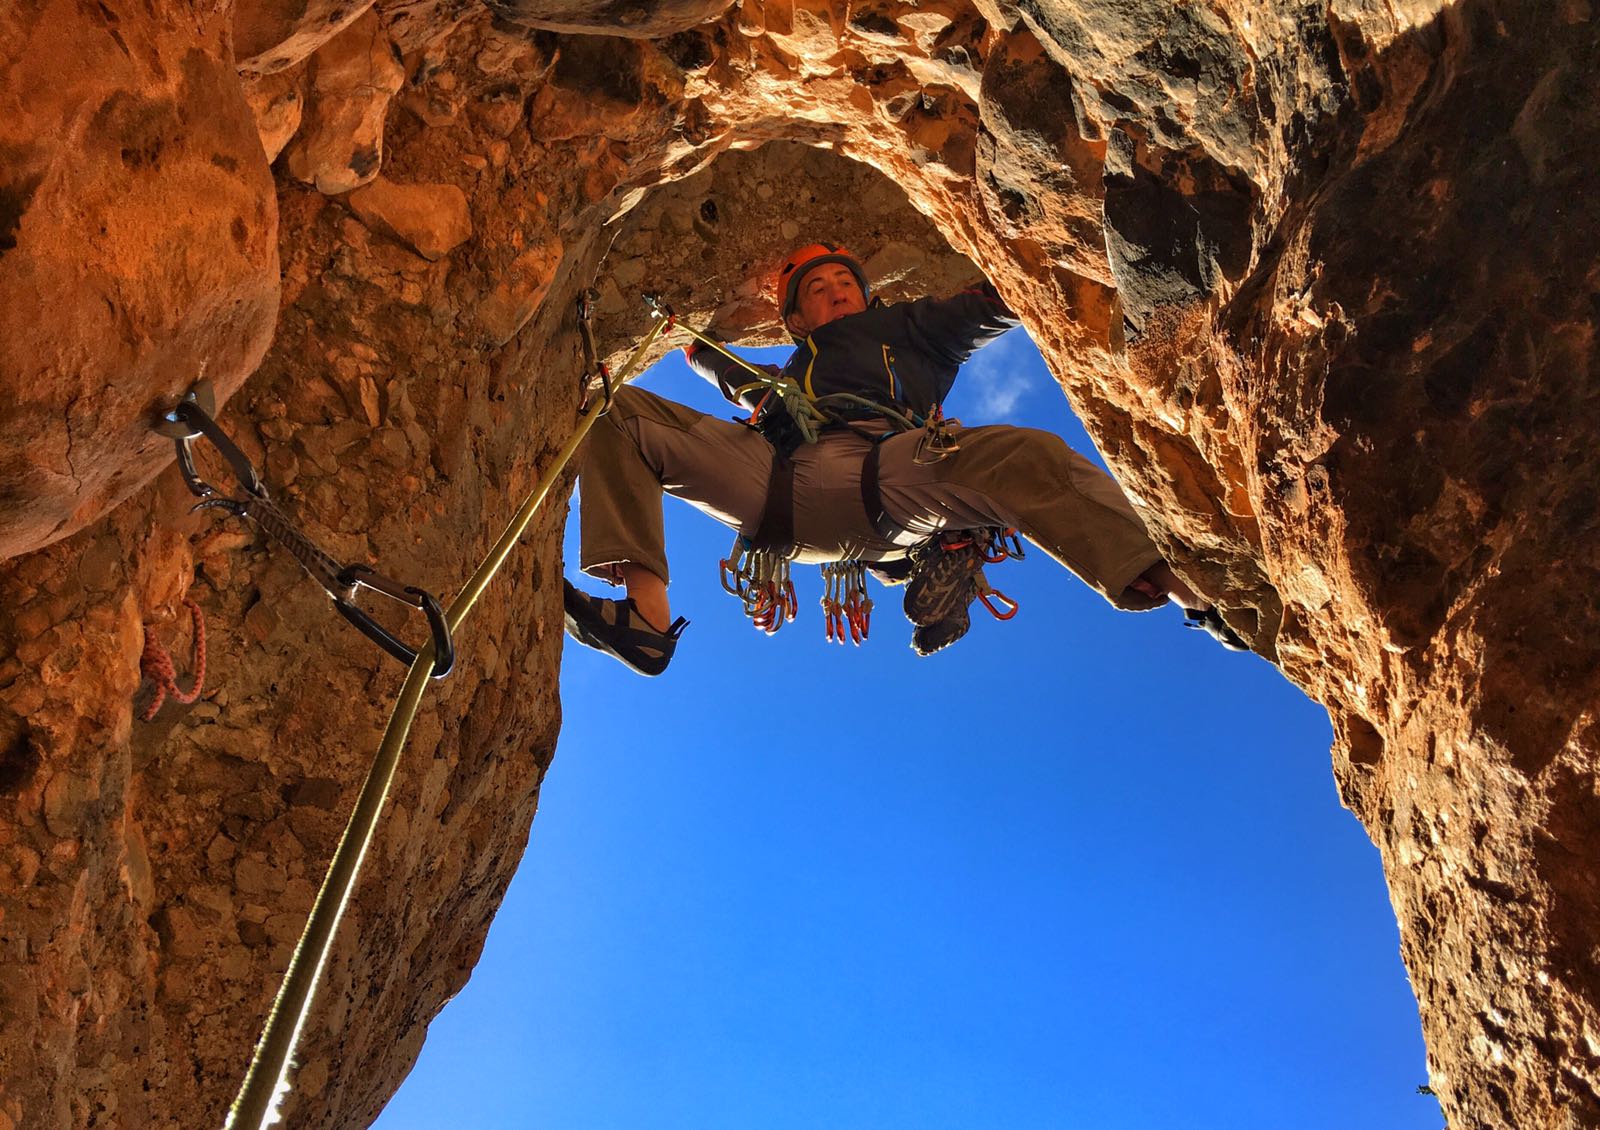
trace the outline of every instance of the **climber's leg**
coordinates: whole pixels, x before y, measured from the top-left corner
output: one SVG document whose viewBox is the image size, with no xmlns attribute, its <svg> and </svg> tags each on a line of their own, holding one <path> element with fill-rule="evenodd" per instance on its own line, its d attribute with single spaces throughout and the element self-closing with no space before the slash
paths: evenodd
<svg viewBox="0 0 1600 1130">
<path fill-rule="evenodd" d="M 645 622 L 659 631 L 665 632 L 672 621 L 667 594 L 667 586 L 665 580 L 648 567 L 629 561 L 619 563 L 617 568 L 629 599 Z"/>
<path fill-rule="evenodd" d="M 1205 598 L 1195 592 L 1179 578 L 1166 562 L 1162 561 L 1145 572 L 1128 586 L 1151 597 L 1170 596 L 1185 609 L 1202 609 L 1210 606 Z"/>
<path fill-rule="evenodd" d="M 565 628 L 576 641 L 616 658 L 641 675 L 660 675 L 670 662 L 686 621 L 672 618 L 667 597 L 668 571 L 665 552 L 661 494 L 672 493 L 743 533 L 759 522 L 771 461 L 770 446 L 750 429 L 717 419 L 632 386 L 619 389 L 607 414 L 595 423 L 584 450 L 579 480 L 581 568 L 590 575 L 627 586 L 626 600 L 594 597 L 564 583 Z"/>
<path fill-rule="evenodd" d="M 626 582 L 634 599 L 665 602 L 665 589 L 670 580 L 665 550 L 661 495 L 664 491 L 685 500 L 728 526 L 747 533 L 759 519 L 771 462 L 771 447 L 756 433 L 741 425 L 707 415 L 635 387 L 619 388 L 610 411 L 597 421 L 585 445 L 579 481 L 581 570 L 612 583 Z M 666 610 L 640 607 L 649 621 L 667 617 Z"/>
<path fill-rule="evenodd" d="M 1173 574 L 1119 487 L 1110 477 L 1051 432 L 999 425 L 964 429 L 958 435 L 960 450 L 940 462 L 920 466 L 914 459 L 918 436 L 914 432 L 886 442 L 880 461 L 880 492 L 889 515 L 917 534 L 932 535 L 940 530 L 993 526 L 1013 526 L 1120 609 L 1141 610 L 1158 607 L 1173 593 L 1190 608 L 1205 606 Z"/>
</svg>

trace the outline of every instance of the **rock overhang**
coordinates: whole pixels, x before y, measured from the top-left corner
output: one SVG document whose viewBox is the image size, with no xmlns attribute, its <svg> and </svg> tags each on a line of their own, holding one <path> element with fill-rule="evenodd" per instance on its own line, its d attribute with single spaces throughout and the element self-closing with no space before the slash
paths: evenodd
<svg viewBox="0 0 1600 1130">
<path fill-rule="evenodd" d="M 141 488 L 166 458 L 138 430 L 202 365 L 234 396 L 224 417 L 298 513 L 338 550 L 448 589 L 511 488 L 527 482 L 571 418 L 580 363 L 570 312 L 578 290 L 599 281 L 604 345 L 620 350 L 645 317 L 630 297 L 651 279 L 688 313 L 754 339 L 777 324 L 757 279 L 785 224 L 862 224 L 860 241 L 932 288 L 976 263 L 1011 300 L 1169 555 L 1334 718 L 1339 787 L 1382 851 L 1441 1098 L 1452 1119 L 1497 1126 L 1594 1117 L 1592 912 L 1595 659 L 1594 364 L 1593 109 L 1581 86 L 1597 51 L 1585 5 L 1272 5 L 1156 8 L 992 1 L 971 5 L 641 4 L 621 39 L 552 5 L 233 6 L 195 32 L 112 5 L 73 36 L 16 13 L 0 29 L 51 59 L 104 47 L 109 63 L 35 113 L 105 124 L 126 141 L 75 165 L 18 117 L 0 264 L 8 294 L 51 269 L 3 370 L 29 415 L 8 481 L 14 553 L 4 572 L 6 845 L 38 1017 L 5 1036 L 37 1084 L 0 1098 L 30 1124 L 86 1124 L 97 1110 L 152 1122 L 166 1109 L 221 1109 L 264 1004 L 366 756 L 368 732 L 329 736 L 317 724 L 331 695 L 381 715 L 385 686 L 362 642 L 322 637 L 292 567 L 234 535 L 186 518 L 170 475 Z M 303 1117 L 360 1122 L 413 1058 L 428 1016 L 463 979 L 519 850 L 554 740 L 556 526 L 544 519 L 514 601 L 482 623 L 487 642 L 418 734 L 434 756 L 399 783 L 394 826 L 335 960 L 299 1080 Z M 171 634 L 185 590 L 212 613 L 225 688 L 167 729 L 132 727 L 140 630 Z M 78 258 L 112 255 L 103 300 L 41 233 L 93 201 L 109 221 Z M 866 206 L 854 217 L 782 192 L 795 179 L 834 181 Z M 250 51 L 238 88 L 221 81 L 228 19 Z M 169 200 L 184 200 L 188 259 L 167 254 Z M 299 659 L 314 638 L 327 666 Z"/>
</svg>

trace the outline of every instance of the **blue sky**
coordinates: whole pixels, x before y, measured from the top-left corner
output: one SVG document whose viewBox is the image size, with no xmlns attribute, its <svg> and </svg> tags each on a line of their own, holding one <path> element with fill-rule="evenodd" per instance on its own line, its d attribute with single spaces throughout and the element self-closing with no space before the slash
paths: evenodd
<svg viewBox="0 0 1600 1130">
<path fill-rule="evenodd" d="M 562 667 L 563 732 L 525 857 L 470 983 L 434 1023 L 416 1069 L 376 1124 L 382 1130 L 441 1127 L 654 1130 L 734 1128 L 1092 1128 L 1096 1130 L 1440 1130 L 1438 1105 L 1415 1090 L 1427 1080 L 1419 1027 L 1376 852 L 1334 792 L 1326 715 L 1258 657 L 1228 654 L 1171 610 L 1119 614 L 1037 550 L 988 574 L 1023 607 L 1007 624 L 981 614 L 957 646 L 924 660 L 913 655 L 896 591 L 874 586 L 872 636 L 860 649 L 825 642 L 816 570 L 796 568 L 801 618 L 771 638 L 752 629 L 716 577 L 732 535 L 685 505 L 667 501 L 674 611 L 692 619 L 668 674 L 650 681 L 569 642 Z M 946 410 L 970 423 L 1013 422 L 1055 429 L 1086 455 L 1094 451 L 1022 330 L 984 349 L 965 369 Z M 732 410 L 673 356 L 643 378 L 651 389 L 724 416 Z M 568 572 L 575 577 L 576 523 L 569 523 Z"/>
</svg>

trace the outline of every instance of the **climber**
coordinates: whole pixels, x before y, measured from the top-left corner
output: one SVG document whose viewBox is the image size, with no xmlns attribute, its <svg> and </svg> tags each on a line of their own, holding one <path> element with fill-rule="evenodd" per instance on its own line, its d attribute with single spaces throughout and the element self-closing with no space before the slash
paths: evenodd
<svg viewBox="0 0 1600 1130">
<path fill-rule="evenodd" d="M 592 596 L 565 584 L 566 629 L 579 642 L 614 656 L 642 675 L 665 670 L 687 621 L 670 616 L 661 501 L 663 490 L 689 502 L 755 542 L 804 562 L 856 559 L 883 563 L 886 579 L 904 579 L 906 551 L 948 530 L 1014 527 L 1119 608 L 1142 612 L 1176 599 L 1190 620 L 1232 651 L 1246 648 L 1213 607 L 1175 576 L 1114 481 L 1052 433 L 1008 425 L 942 426 L 947 453 L 926 451 L 930 436 L 941 428 L 939 406 L 967 357 L 1020 322 L 988 282 L 948 298 L 888 304 L 872 298 L 864 270 L 850 252 L 827 243 L 795 250 L 777 275 L 776 302 L 798 349 L 778 373 L 814 404 L 830 406 L 817 442 L 805 443 L 792 415 L 733 358 L 708 346 L 688 347 L 689 364 L 731 400 L 758 411 L 757 427 L 713 417 L 631 386 L 618 389 L 611 409 L 589 436 L 580 475 L 581 569 L 590 575 L 626 587 L 624 600 Z M 922 655 L 946 645 L 965 632 L 979 558 L 935 552 L 907 585 L 906 612 L 918 627 L 912 643 Z M 919 426 L 899 431 L 894 421 L 910 418 Z"/>
</svg>

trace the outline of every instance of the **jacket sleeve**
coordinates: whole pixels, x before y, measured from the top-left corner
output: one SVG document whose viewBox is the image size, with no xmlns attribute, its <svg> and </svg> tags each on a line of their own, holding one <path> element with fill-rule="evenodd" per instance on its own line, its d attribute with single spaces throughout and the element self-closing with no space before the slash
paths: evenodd
<svg viewBox="0 0 1600 1130">
<path fill-rule="evenodd" d="M 1007 307 L 991 283 L 984 283 L 947 298 L 923 298 L 909 304 L 907 319 L 910 334 L 918 346 L 934 356 L 952 365 L 961 365 L 979 348 L 1020 324 L 1020 319 Z"/>
<path fill-rule="evenodd" d="M 727 400 L 754 411 L 763 391 L 759 387 L 742 397 L 735 394 L 738 388 L 752 383 L 756 379 L 739 364 L 717 350 L 697 342 L 686 354 L 686 360 L 690 369 L 715 385 Z M 781 372 L 775 365 L 758 365 L 759 369 L 777 375 Z"/>
</svg>

